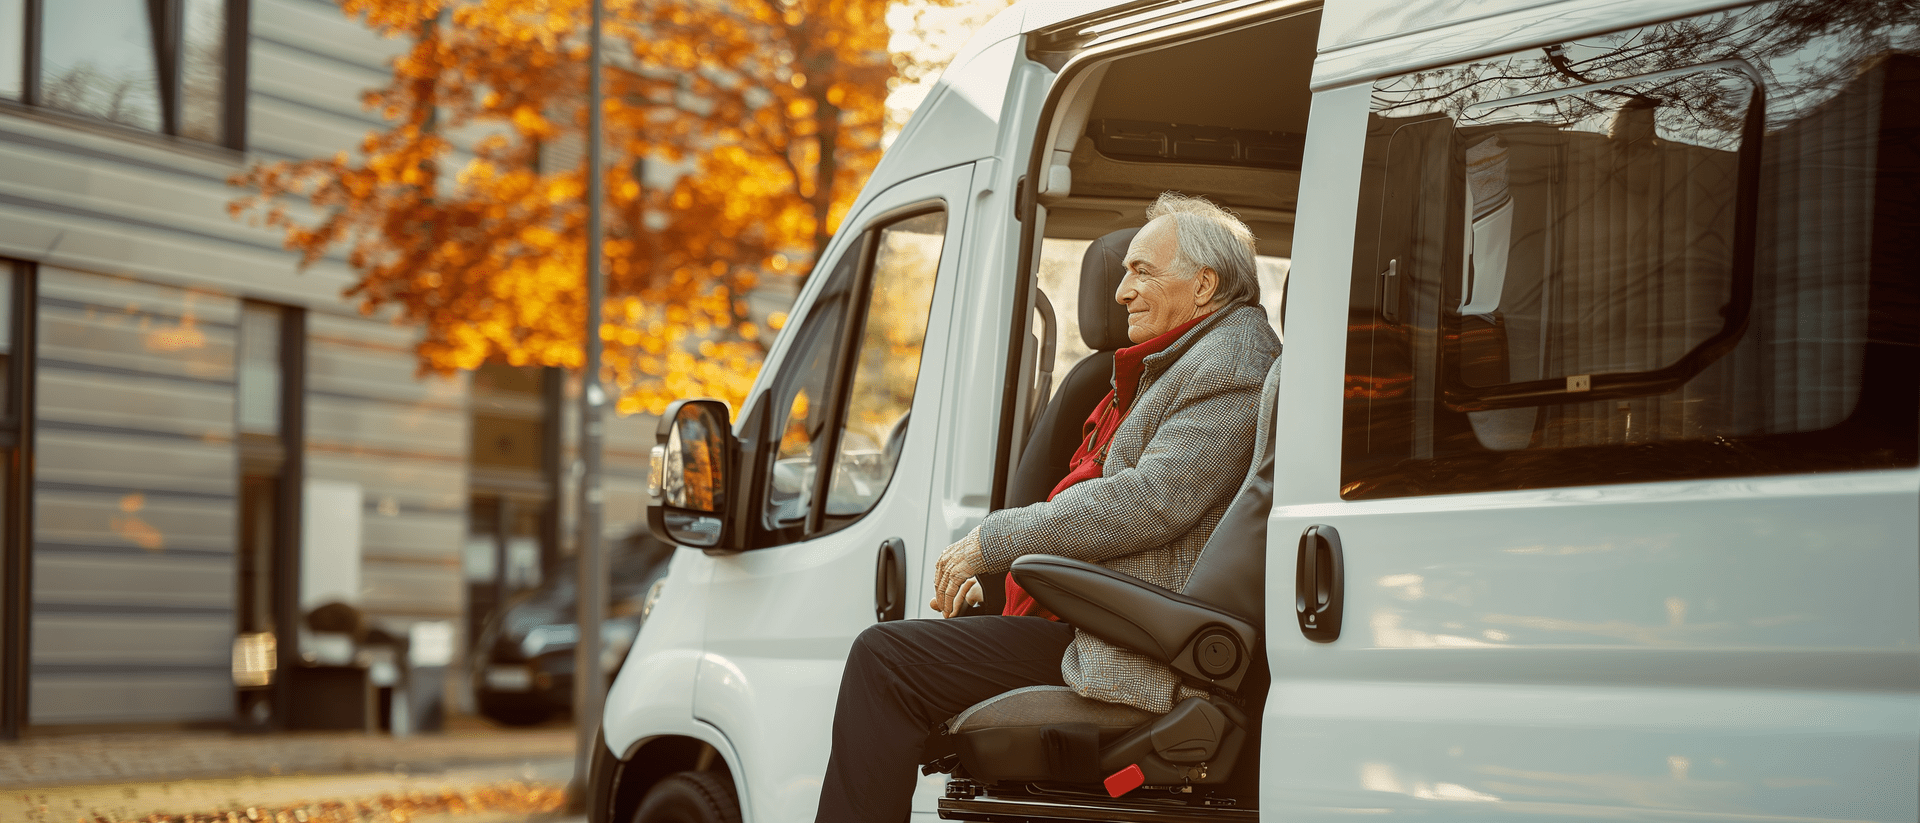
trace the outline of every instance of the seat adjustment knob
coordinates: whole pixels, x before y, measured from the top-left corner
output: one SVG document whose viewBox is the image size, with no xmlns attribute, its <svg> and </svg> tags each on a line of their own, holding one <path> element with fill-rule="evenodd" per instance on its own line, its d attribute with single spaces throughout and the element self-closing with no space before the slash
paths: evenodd
<svg viewBox="0 0 1920 823">
<path fill-rule="evenodd" d="M 1194 647 L 1193 655 L 1196 666 L 1204 673 L 1212 677 L 1221 677 L 1232 673 L 1238 667 L 1240 652 L 1236 642 L 1229 633 L 1217 628 L 1203 633 Z"/>
</svg>

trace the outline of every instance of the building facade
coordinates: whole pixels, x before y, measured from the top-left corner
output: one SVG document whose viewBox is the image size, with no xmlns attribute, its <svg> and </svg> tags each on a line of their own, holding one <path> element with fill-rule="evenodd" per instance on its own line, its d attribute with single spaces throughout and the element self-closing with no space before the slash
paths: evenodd
<svg viewBox="0 0 1920 823">
<path fill-rule="evenodd" d="M 576 422 L 563 374 L 495 366 L 450 378 L 417 375 L 412 328 L 360 314 L 340 296 L 354 275 L 338 256 L 302 269 L 273 232 L 228 216 L 229 177 L 255 161 L 308 158 L 350 149 L 382 121 L 359 106 L 361 91 L 387 81 L 389 59 L 404 45 L 376 37 L 328 0 L 0 0 L 0 353 L 0 449 L 4 575 L 0 577 L 0 731 L 108 724 L 282 723 L 295 684 L 284 674 L 313 656 L 297 628 L 311 608 L 333 601 L 355 606 L 381 631 L 405 636 L 416 622 L 447 624 L 457 651 L 480 612 L 569 553 L 566 449 Z M 609 421 L 606 534 L 618 540 L 640 524 L 651 420 Z M 263 685 L 238 675 L 244 656 L 266 654 L 281 675 Z"/>
</svg>

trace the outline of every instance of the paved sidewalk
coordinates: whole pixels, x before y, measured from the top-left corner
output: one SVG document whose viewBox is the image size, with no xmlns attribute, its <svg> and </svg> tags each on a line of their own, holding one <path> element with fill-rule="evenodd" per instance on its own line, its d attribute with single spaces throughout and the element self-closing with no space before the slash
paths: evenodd
<svg viewBox="0 0 1920 823">
<path fill-rule="evenodd" d="M 139 783 L 198 778 L 440 770 L 452 767 L 572 758 L 576 742 L 571 727 L 545 727 L 529 730 L 495 730 L 475 722 L 441 733 L 402 738 L 355 732 L 301 732 L 277 734 L 239 735 L 219 731 L 151 733 L 31 735 L 18 743 L 0 743 L 0 790 L 107 783 Z"/>
<path fill-rule="evenodd" d="M 570 758 L 523 765 L 461 768 L 425 774 L 366 773 L 319 776 L 253 777 L 144 783 L 102 784 L 0 792 L 0 820 L 25 823 L 213 823 L 268 821 L 302 823 L 584 823 L 584 818 L 564 816 L 565 788 L 572 771 Z"/>
<path fill-rule="evenodd" d="M 575 737 L 571 727 L 551 726 L 527 730 L 493 728 L 478 721 L 455 718 L 447 732 L 404 738 L 354 732 L 238 734 L 216 731 L 91 734 L 33 734 L 18 743 L 0 743 L 0 820 L 28 823 L 114 823 L 118 821 L 214 821 L 314 823 L 341 821 L 504 823 L 511 821 L 572 822 L 560 814 L 573 768 Z"/>
</svg>

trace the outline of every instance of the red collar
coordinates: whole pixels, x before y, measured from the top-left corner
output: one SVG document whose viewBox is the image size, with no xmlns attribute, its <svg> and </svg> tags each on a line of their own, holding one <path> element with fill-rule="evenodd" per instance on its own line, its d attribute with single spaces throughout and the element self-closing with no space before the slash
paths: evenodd
<svg viewBox="0 0 1920 823">
<path fill-rule="evenodd" d="M 1160 352 L 1169 347 L 1188 331 L 1210 316 L 1210 312 L 1194 318 L 1150 340 L 1115 352 L 1114 377 L 1115 399 L 1119 409 L 1130 410 L 1144 367 L 1143 362 L 1146 357 Z"/>
</svg>

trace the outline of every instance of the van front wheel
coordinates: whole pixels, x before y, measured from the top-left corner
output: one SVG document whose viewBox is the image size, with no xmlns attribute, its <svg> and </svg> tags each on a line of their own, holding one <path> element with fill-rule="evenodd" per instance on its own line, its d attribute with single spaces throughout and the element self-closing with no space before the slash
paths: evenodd
<svg viewBox="0 0 1920 823">
<path fill-rule="evenodd" d="M 740 823 L 741 819 L 735 788 L 730 780 L 714 772 L 683 771 L 665 777 L 649 791 L 634 817 L 634 823 Z"/>
</svg>

